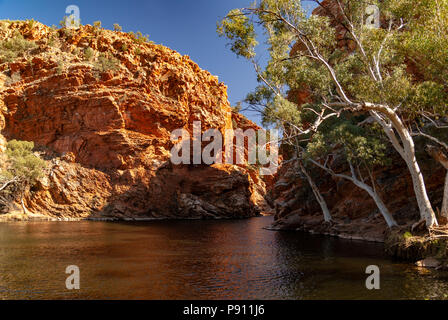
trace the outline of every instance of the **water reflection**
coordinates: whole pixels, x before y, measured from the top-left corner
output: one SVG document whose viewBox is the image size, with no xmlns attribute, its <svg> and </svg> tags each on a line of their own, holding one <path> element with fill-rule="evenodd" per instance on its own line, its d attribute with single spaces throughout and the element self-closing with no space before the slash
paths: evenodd
<svg viewBox="0 0 448 320">
<path fill-rule="evenodd" d="M 20 223 L 0 225 L 0 299 L 231 299 L 362 299 L 443 298 L 448 291 L 448 274 L 429 270 L 423 274 L 412 266 L 388 260 L 382 253 L 382 246 L 291 232 L 273 232 L 261 229 L 270 223 L 270 218 L 256 218 L 251 220 L 229 221 L 171 221 L 148 223 L 100 223 L 88 222 L 66 223 Z M 365 287 L 365 268 L 373 263 L 381 268 L 381 291 L 368 291 Z M 65 267 L 75 264 L 81 269 L 81 291 L 67 291 L 65 287 Z"/>
</svg>

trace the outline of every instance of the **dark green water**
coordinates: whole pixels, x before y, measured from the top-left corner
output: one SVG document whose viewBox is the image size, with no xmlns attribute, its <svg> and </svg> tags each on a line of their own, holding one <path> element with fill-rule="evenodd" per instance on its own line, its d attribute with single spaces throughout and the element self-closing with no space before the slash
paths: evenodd
<svg viewBox="0 0 448 320">
<path fill-rule="evenodd" d="M 448 294 L 448 273 L 420 270 L 410 265 L 391 261 L 382 255 L 382 245 L 340 240 L 291 232 L 274 232 L 261 229 L 272 221 L 270 217 L 236 221 L 170 221 L 142 223 L 60 222 L 0 224 L 0 299 L 403 299 L 446 298 Z M 365 288 L 365 270 L 368 265 L 379 265 L 381 272 L 381 290 L 370 291 Z M 78 265 L 81 275 L 81 290 L 70 291 L 65 288 L 65 268 L 69 265 Z"/>
</svg>

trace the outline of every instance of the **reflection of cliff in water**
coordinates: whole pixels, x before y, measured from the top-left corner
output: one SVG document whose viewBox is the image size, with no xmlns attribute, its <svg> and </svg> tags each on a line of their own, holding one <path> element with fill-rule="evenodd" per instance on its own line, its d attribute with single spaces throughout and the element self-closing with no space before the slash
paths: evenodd
<svg viewBox="0 0 448 320">
<path fill-rule="evenodd" d="M 244 220 L 198 221 L 158 221 L 149 223 L 105 223 L 101 222 L 45 223 L 22 223 L 0 224 L 0 298 L 9 299 L 245 299 L 366 299 L 443 298 L 448 289 L 448 274 L 435 271 L 420 271 L 411 265 L 390 261 L 383 256 L 382 245 L 342 240 L 327 237 L 313 236 L 298 232 L 274 232 L 262 229 L 273 221 L 269 216 Z M 65 291 L 65 268 L 70 265 L 78 265 L 81 272 L 81 291 Z M 365 270 L 368 265 L 378 265 L 381 270 L 381 291 L 368 291 L 365 287 Z"/>
</svg>

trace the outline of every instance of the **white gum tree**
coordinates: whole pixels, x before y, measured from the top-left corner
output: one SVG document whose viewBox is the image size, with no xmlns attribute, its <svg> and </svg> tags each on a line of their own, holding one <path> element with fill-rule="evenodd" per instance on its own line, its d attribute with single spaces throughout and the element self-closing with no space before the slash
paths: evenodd
<svg viewBox="0 0 448 320">
<path fill-rule="evenodd" d="M 416 155 L 416 147 L 413 134 L 415 126 L 426 116 L 437 119 L 448 116 L 447 100 L 448 66 L 448 1 L 380 0 L 333 0 L 331 9 L 321 1 L 315 0 L 310 1 L 321 7 L 325 15 L 307 15 L 300 0 L 262 0 L 247 8 L 233 10 L 219 23 L 218 32 L 230 40 L 231 50 L 255 62 L 256 32 L 256 23 L 265 29 L 270 59 L 265 69 L 257 68 L 262 89 L 258 89 L 269 102 L 265 105 L 271 110 L 277 110 L 277 115 L 291 117 L 286 110 L 292 110 L 290 103 L 295 103 L 294 109 L 302 112 L 304 104 L 312 104 L 315 112 L 324 116 L 333 113 L 348 112 L 355 116 L 371 117 L 381 128 L 389 142 L 402 158 L 412 179 L 413 187 L 421 218 L 428 228 L 437 226 L 438 222 L 429 197 L 421 168 Z M 366 24 L 372 5 L 376 6 L 381 14 L 380 28 L 374 28 Z M 293 101 L 296 90 L 306 94 L 305 101 Z M 297 116 L 301 129 L 310 123 Z M 337 42 L 337 38 L 342 32 L 346 47 Z M 250 97 L 251 102 L 256 104 L 259 92 Z M 357 182 L 361 181 L 352 177 Z"/>
</svg>

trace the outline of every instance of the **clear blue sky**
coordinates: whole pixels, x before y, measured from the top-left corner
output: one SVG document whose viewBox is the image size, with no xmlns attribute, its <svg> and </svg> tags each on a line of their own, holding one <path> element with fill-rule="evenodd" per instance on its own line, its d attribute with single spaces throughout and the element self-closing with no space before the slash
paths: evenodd
<svg viewBox="0 0 448 320">
<path fill-rule="evenodd" d="M 144 1 L 130 0 L 121 1 L 115 0 L 75 0 L 69 1 L 53 0 L 0 0 L 0 18 L 13 20 L 34 19 L 50 26 L 59 24 L 65 14 L 65 10 L 68 5 L 77 5 L 80 9 L 81 20 L 82 24 L 91 24 L 97 20 L 101 20 L 104 28 L 111 29 L 114 23 L 118 23 L 123 27 L 123 31 L 140 31 L 144 34 L 148 34 L 151 40 L 169 47 L 185 55 L 189 55 L 200 67 L 209 71 L 228 86 L 229 99 L 232 105 L 244 99 L 247 93 L 257 86 L 256 77 L 251 64 L 242 58 L 237 58 L 226 46 L 226 39 L 217 37 L 216 28 L 216 23 L 220 18 L 224 17 L 229 10 L 248 6 L 253 0 L 148 0 Z M 245 114 L 252 120 L 259 122 L 259 116 L 252 114 Z M 267 54 L 261 50 L 259 58 L 262 62 L 267 59 Z"/>
</svg>

